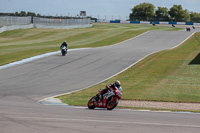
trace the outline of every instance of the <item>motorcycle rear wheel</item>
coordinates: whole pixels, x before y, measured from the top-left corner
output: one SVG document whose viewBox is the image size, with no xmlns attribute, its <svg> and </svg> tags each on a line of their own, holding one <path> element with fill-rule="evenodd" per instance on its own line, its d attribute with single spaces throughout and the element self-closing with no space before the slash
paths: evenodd
<svg viewBox="0 0 200 133">
<path fill-rule="evenodd" d="M 94 109 L 95 107 L 94 103 L 95 97 L 92 97 L 88 102 L 88 108 L 90 109 Z"/>
<path fill-rule="evenodd" d="M 107 110 L 113 110 L 118 104 L 118 99 L 116 97 L 112 97 L 108 100 L 107 105 Z M 113 100 L 113 98 L 114 98 L 114 99 Z"/>
</svg>

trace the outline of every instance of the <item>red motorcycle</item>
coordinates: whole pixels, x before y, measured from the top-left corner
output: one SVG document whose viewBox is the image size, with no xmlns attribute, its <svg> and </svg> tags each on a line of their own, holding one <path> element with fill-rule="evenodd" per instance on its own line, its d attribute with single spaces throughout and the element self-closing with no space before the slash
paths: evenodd
<svg viewBox="0 0 200 133">
<path fill-rule="evenodd" d="M 122 98 L 122 93 L 121 91 L 117 89 L 113 90 L 114 89 L 109 89 L 107 93 L 104 94 L 100 101 L 98 100 L 97 96 L 92 97 L 88 102 L 88 108 L 90 109 L 94 109 L 96 107 L 103 108 L 107 108 L 107 110 L 111 110 L 115 108 L 117 106 L 118 102 L 118 100 Z"/>
</svg>

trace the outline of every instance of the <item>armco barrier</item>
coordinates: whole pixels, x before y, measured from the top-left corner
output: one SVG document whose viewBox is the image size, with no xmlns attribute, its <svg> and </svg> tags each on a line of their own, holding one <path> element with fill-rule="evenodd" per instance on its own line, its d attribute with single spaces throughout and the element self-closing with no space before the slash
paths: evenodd
<svg viewBox="0 0 200 133">
<path fill-rule="evenodd" d="M 168 22 L 160 22 L 160 24 L 166 25 L 170 23 Z"/>
<path fill-rule="evenodd" d="M 156 24 L 160 24 L 160 22 L 158 21 L 151 21 L 150 24 L 154 24 L 152 23 Z"/>
<path fill-rule="evenodd" d="M 176 26 L 177 22 L 169 22 L 169 24 L 175 24 Z"/>
<path fill-rule="evenodd" d="M 200 26 L 200 23 L 185 22 L 168 22 L 154 21 L 149 21 L 151 22 L 147 21 L 127 21 L 113 20 L 107 21 L 109 20 L 96 20 L 92 22 L 107 23 L 118 23 L 129 24 L 127 23 L 132 24 L 153 24 L 151 23 L 158 24 L 163 24 L 168 25 L 166 24 L 173 25 L 171 24 L 176 25 L 195 25 Z"/>
<path fill-rule="evenodd" d="M 116 21 L 111 20 L 110 23 L 120 23 L 120 20 L 114 20 Z"/>
<path fill-rule="evenodd" d="M 150 24 L 150 22 L 146 21 L 140 21 L 140 24 Z"/>
<path fill-rule="evenodd" d="M 130 23 L 136 24 L 140 24 L 140 21 L 130 21 Z"/>
<path fill-rule="evenodd" d="M 120 23 L 127 24 L 131 23 L 128 21 L 120 21 Z"/>
<path fill-rule="evenodd" d="M 175 24 L 180 25 L 185 25 L 185 22 L 178 22 Z"/>
<path fill-rule="evenodd" d="M 186 22 L 185 25 L 194 25 L 194 23 L 188 22 Z"/>
<path fill-rule="evenodd" d="M 200 23 L 194 23 L 195 26 L 200 26 Z"/>
</svg>

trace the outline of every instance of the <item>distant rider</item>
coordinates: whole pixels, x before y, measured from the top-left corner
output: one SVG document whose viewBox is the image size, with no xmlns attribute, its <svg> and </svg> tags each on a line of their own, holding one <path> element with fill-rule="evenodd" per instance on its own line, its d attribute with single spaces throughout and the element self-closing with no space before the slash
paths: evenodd
<svg viewBox="0 0 200 133">
<path fill-rule="evenodd" d="M 112 84 L 107 85 L 105 89 L 101 90 L 98 91 L 100 92 L 96 95 L 97 97 L 96 101 L 97 100 L 100 100 L 101 101 L 103 97 L 104 94 L 108 92 L 109 89 L 115 90 L 116 89 L 120 89 L 118 90 L 122 91 L 122 89 L 120 81 L 117 80 Z M 99 97 L 101 94 L 101 99 L 99 99 Z"/>
<path fill-rule="evenodd" d="M 66 41 L 65 41 L 61 44 L 60 49 L 64 46 L 66 46 L 67 49 L 68 47 L 68 43 L 67 45 Z"/>
</svg>

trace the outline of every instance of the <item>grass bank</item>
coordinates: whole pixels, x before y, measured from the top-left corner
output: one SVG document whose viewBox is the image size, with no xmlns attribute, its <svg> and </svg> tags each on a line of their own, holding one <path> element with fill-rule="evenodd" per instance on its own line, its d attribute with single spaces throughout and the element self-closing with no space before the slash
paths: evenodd
<svg viewBox="0 0 200 133">
<path fill-rule="evenodd" d="M 123 99 L 130 100 L 160 101 L 173 102 L 187 102 L 200 103 L 200 57 L 200 33 L 197 33 L 194 35 L 180 46 L 171 50 L 167 50 L 155 53 L 146 58 L 124 72 L 100 84 L 94 86 L 71 94 L 58 97 L 64 102 L 73 105 L 86 105 L 90 97 L 94 96 L 99 88 L 104 88 L 108 84 L 115 81 L 116 79 L 121 81 L 123 89 Z"/>
<path fill-rule="evenodd" d="M 70 49 L 77 48 L 93 47 L 97 47 L 115 44 L 131 38 L 136 36 L 149 30 L 181 30 L 178 28 L 160 26 L 144 25 L 126 24 L 104 24 L 94 23 L 93 27 L 89 28 L 77 29 L 35 29 L 37 28 L 29 29 L 7 31 L 0 34 L 0 66 L 6 64 L 26 58 L 45 53 L 54 51 L 58 51 L 61 43 L 65 40 L 68 42 Z"/>
</svg>

